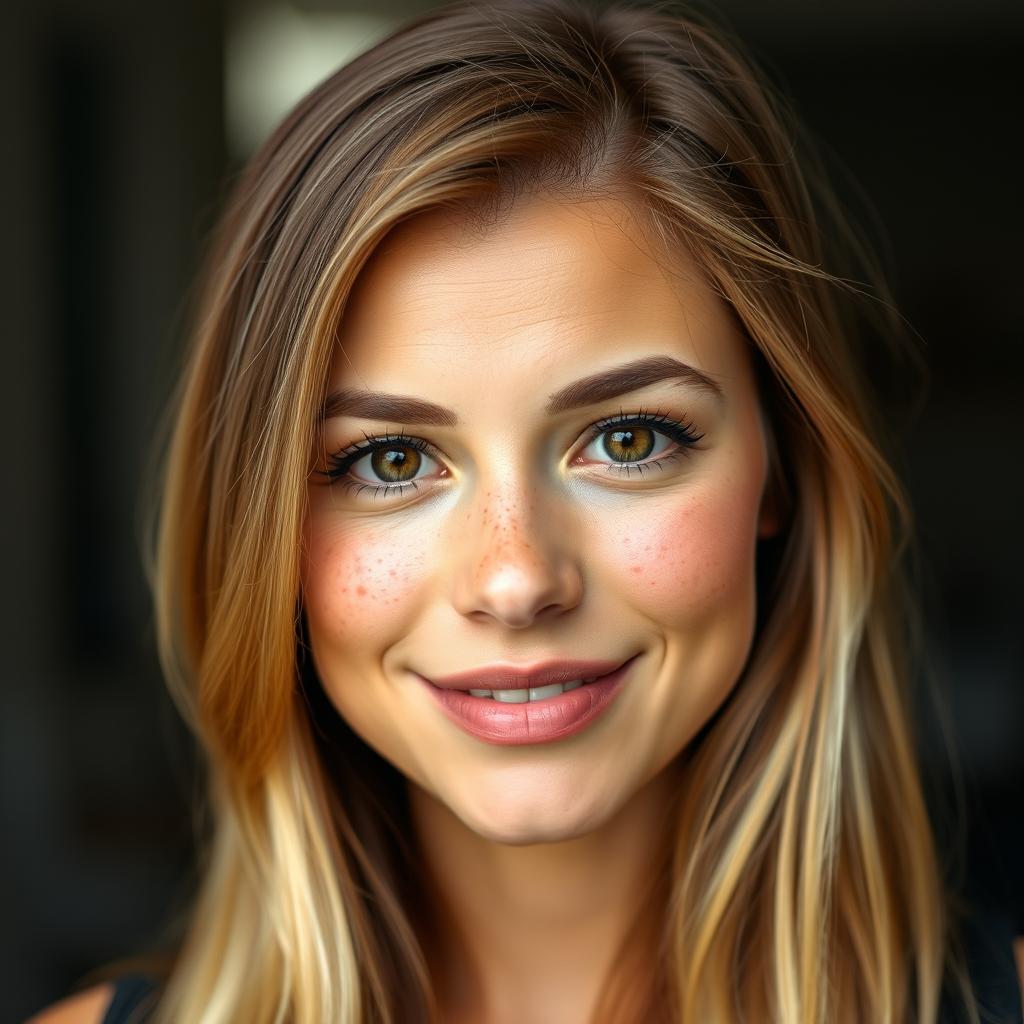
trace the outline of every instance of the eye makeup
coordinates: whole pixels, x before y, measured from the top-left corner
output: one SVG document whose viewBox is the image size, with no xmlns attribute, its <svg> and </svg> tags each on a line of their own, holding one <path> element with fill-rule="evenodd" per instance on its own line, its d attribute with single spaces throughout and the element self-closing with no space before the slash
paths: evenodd
<svg viewBox="0 0 1024 1024">
<path fill-rule="evenodd" d="M 629 449 L 635 447 L 636 432 L 628 428 L 639 426 L 643 431 L 639 445 L 643 449 L 643 434 L 668 436 L 678 447 L 666 457 L 661 457 L 649 461 L 650 451 L 645 453 L 642 460 L 624 459 L 608 464 L 609 471 L 629 474 L 630 470 L 635 468 L 642 474 L 645 470 L 662 466 L 680 455 L 684 455 L 705 436 L 697 433 L 692 423 L 682 420 L 676 420 L 661 412 L 649 413 L 641 410 L 635 414 L 625 414 L 620 411 L 618 415 L 600 420 L 588 428 L 588 442 L 592 442 L 606 434 L 611 434 L 613 446 L 624 445 Z M 606 454 L 615 458 L 606 441 L 603 447 Z M 663 450 L 658 456 L 665 455 Z"/>
<path fill-rule="evenodd" d="M 641 475 L 654 469 L 663 469 L 668 463 L 689 455 L 691 450 L 703 437 L 686 418 L 678 420 L 660 411 L 651 413 L 641 409 L 634 413 L 620 411 L 617 415 L 601 419 L 586 428 L 582 452 L 572 460 L 572 465 L 587 465 L 582 454 L 599 440 L 604 454 L 613 460 L 604 467 L 610 472 L 628 475 L 633 471 Z M 328 469 L 318 473 L 329 482 L 343 486 L 348 492 L 358 494 L 370 490 L 374 499 L 417 488 L 418 479 L 386 479 L 386 474 L 396 470 L 417 473 L 425 461 L 440 461 L 443 457 L 437 448 L 424 439 L 400 433 L 369 435 L 364 433 L 364 440 L 327 457 Z M 377 481 L 352 473 L 353 468 L 365 459 L 368 463 L 366 472 L 378 474 Z M 658 436 L 676 446 L 658 448 Z"/>
<path fill-rule="evenodd" d="M 411 480 L 390 482 L 384 479 L 375 482 L 365 480 L 349 475 L 351 467 L 366 457 L 372 462 L 380 455 L 392 455 L 406 449 L 414 453 L 411 458 L 404 455 L 401 460 L 384 460 L 384 466 L 391 468 L 404 468 L 407 461 L 414 473 L 421 467 L 424 454 L 432 460 L 441 458 L 440 452 L 424 439 L 397 433 L 381 435 L 364 435 L 364 441 L 328 457 L 329 468 L 321 473 L 329 481 L 357 494 L 368 489 L 374 490 L 373 498 L 383 489 L 385 497 L 391 491 L 402 492 L 417 486 L 417 481 Z"/>
</svg>

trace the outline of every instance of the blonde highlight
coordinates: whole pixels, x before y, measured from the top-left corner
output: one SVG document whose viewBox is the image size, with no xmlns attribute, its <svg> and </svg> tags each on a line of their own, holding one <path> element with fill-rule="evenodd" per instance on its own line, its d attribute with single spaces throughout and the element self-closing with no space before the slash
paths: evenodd
<svg viewBox="0 0 1024 1024">
<path fill-rule="evenodd" d="M 245 167 L 209 249 L 166 462 L 152 570 L 161 656 L 171 690 L 205 757 L 211 826 L 200 891 L 155 1018 L 158 1024 L 438 1021 L 423 907 L 415 906 L 416 859 L 406 845 L 399 779 L 321 704 L 304 637 L 301 586 L 304 498 L 338 323 L 359 272 L 390 229 L 418 213 L 445 207 L 486 231 L 524 195 L 542 190 L 568 202 L 598 193 L 627 196 L 654 242 L 667 253 L 686 245 L 742 326 L 756 363 L 770 423 L 771 485 L 785 528 L 762 580 L 764 604 L 752 652 L 738 686 L 680 758 L 678 798 L 652 871 L 649 905 L 662 907 L 660 932 L 627 939 L 594 1021 L 934 1021 L 946 975 L 955 978 L 976 1022 L 965 971 L 954 955 L 954 925 L 919 775 L 908 696 L 910 667 L 903 622 L 910 604 L 899 560 L 911 533 L 909 503 L 884 454 L 872 400 L 841 303 L 885 294 L 827 267 L 818 212 L 832 202 L 824 182 L 809 182 L 795 159 L 796 125 L 753 62 L 719 29 L 681 5 L 610 4 L 596 10 L 570 0 L 449 4 L 410 23 L 323 82 L 299 103 Z M 874 310 L 894 332 L 898 324 L 886 301 Z"/>
</svg>

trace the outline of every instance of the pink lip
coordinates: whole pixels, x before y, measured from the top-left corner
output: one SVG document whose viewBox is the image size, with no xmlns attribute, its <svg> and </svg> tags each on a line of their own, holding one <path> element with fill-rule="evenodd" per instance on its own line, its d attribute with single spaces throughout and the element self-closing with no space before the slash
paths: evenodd
<svg viewBox="0 0 1024 1024">
<path fill-rule="evenodd" d="M 515 704 L 474 697 L 453 687 L 441 688 L 421 676 L 417 677 L 448 718 L 464 731 L 477 738 L 495 745 L 520 745 L 545 743 L 575 735 L 592 723 L 607 709 L 618 694 L 637 655 L 594 681 L 546 700 Z M 580 665 L 594 666 L 595 662 L 573 662 L 572 673 L 578 673 Z M 553 681 L 569 681 L 580 678 L 579 674 L 571 675 Z M 461 677 L 445 677 L 446 682 L 456 679 L 465 684 L 466 677 L 464 673 Z M 498 682 L 508 681 L 507 670 L 503 669 Z M 525 675 L 520 673 L 516 682 L 523 688 L 529 688 L 521 682 Z M 481 674 L 473 674 L 473 682 L 481 678 Z M 508 688 L 491 684 L 488 688 Z"/>
<path fill-rule="evenodd" d="M 503 664 L 492 665 L 426 680 L 437 688 L 467 691 L 471 689 L 511 689 L 537 687 L 583 679 L 590 679 L 609 674 L 621 666 L 624 661 L 596 660 L 553 660 L 528 667 Z"/>
</svg>

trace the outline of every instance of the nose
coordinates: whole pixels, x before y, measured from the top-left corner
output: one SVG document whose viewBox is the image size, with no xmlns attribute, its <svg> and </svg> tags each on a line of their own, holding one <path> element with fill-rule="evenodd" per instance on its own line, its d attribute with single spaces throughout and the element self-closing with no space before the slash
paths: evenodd
<svg viewBox="0 0 1024 1024">
<path fill-rule="evenodd" d="M 468 618 L 482 622 L 490 620 L 512 629 L 523 629 L 538 620 L 557 617 L 577 606 L 583 598 L 583 577 L 574 544 L 578 533 L 551 501 L 541 507 L 534 491 L 501 492 L 487 489 L 462 522 L 456 540 L 455 574 L 452 600 L 456 610 Z"/>
</svg>

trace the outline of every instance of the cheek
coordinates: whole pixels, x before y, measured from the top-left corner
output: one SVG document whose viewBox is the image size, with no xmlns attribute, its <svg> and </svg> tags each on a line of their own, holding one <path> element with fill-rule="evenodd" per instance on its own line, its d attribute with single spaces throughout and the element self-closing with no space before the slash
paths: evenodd
<svg viewBox="0 0 1024 1024">
<path fill-rule="evenodd" d="M 745 598 L 753 593 L 757 495 L 752 488 L 730 486 L 717 481 L 688 493 L 645 504 L 644 510 L 625 522 L 616 523 L 615 535 L 601 545 L 601 549 L 612 553 L 611 570 L 634 604 L 656 620 L 696 624 L 727 607 L 744 612 Z"/>
<path fill-rule="evenodd" d="M 314 522 L 307 531 L 307 553 L 303 571 L 306 607 L 311 628 L 334 644 L 344 644 L 346 650 L 354 652 L 381 634 L 391 634 L 401 625 L 404 611 L 411 606 L 422 585 L 426 568 L 425 553 L 421 546 L 403 542 L 400 531 L 354 526 L 323 525 Z"/>
</svg>

